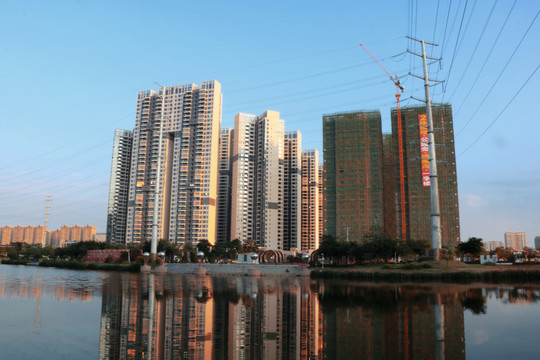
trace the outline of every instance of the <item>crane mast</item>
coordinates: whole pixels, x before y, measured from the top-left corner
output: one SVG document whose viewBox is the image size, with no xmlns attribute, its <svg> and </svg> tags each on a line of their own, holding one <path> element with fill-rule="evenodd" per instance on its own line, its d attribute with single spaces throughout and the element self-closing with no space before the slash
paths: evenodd
<svg viewBox="0 0 540 360">
<path fill-rule="evenodd" d="M 400 96 L 404 89 L 400 83 L 397 74 L 393 77 L 374 55 L 362 44 L 359 44 L 387 75 L 394 84 L 396 88 L 396 94 L 395 94 L 397 106 L 397 117 L 398 139 L 399 166 L 400 178 L 400 194 L 401 226 L 401 234 L 402 242 L 406 242 L 407 228 L 406 218 L 405 181 L 404 159 L 403 140 L 403 136 L 401 116 Z"/>
</svg>

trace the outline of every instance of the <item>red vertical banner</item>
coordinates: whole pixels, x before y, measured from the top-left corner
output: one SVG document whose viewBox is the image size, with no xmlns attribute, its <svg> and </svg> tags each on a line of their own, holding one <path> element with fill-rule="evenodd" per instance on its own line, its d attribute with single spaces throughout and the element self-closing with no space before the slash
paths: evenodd
<svg viewBox="0 0 540 360">
<path fill-rule="evenodd" d="M 420 149 L 421 167 L 422 187 L 430 187 L 430 172 L 428 136 L 427 114 L 419 114 L 418 119 L 419 117 Z"/>
</svg>

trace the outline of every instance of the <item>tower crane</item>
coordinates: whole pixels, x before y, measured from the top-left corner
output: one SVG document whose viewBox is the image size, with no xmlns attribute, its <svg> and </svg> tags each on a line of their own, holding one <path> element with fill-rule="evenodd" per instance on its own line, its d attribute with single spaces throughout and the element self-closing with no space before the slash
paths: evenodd
<svg viewBox="0 0 540 360">
<path fill-rule="evenodd" d="M 402 242 L 406 242 L 407 228 L 405 208 L 406 201 L 405 198 L 405 180 L 403 139 L 401 115 L 400 98 L 401 94 L 404 90 L 403 86 L 401 85 L 397 75 L 392 76 L 374 55 L 366 48 L 364 44 L 359 44 L 387 75 L 394 84 L 396 88 L 396 94 L 395 94 L 397 105 L 397 116 L 398 138 L 399 167 L 400 175 L 400 198 L 401 220 L 401 228 Z"/>
</svg>

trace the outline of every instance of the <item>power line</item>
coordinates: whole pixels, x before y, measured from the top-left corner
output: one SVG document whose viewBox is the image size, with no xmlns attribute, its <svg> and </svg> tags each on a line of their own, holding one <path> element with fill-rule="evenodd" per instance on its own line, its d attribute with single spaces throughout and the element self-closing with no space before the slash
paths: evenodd
<svg viewBox="0 0 540 360">
<path fill-rule="evenodd" d="M 535 74 L 540 67 L 540 63 L 533 72 L 528 78 L 525 82 L 516 93 L 510 100 L 502 110 L 488 126 L 465 150 L 458 155 L 459 158 L 462 155 L 475 145 L 483 136 L 494 124 L 506 110 L 520 93 L 527 84 L 529 81 Z"/>
<path fill-rule="evenodd" d="M 439 11 L 440 0 L 437 0 L 437 5 L 436 10 L 434 27 L 433 32 L 432 39 L 435 39 L 436 29 L 437 28 Z M 430 57 L 433 57 L 433 51 L 434 47 L 431 48 Z"/>
<path fill-rule="evenodd" d="M 473 58 L 474 58 L 480 43 L 483 38 L 486 29 L 492 17 L 493 13 L 498 1 L 496 0 L 493 5 L 486 21 L 472 53 L 466 66 L 465 67 L 465 72 L 464 70 L 457 84 L 454 91 L 450 97 L 452 99 L 459 88 L 469 68 Z"/>
<path fill-rule="evenodd" d="M 456 112 L 456 116 L 457 115 L 463 106 L 463 105 L 469 98 L 469 96 L 471 92 L 475 86 L 489 59 L 505 27 L 517 1 L 518 0 L 515 0 L 497 36 L 485 60 L 472 85 L 460 106 Z"/>
<path fill-rule="evenodd" d="M 521 39 L 503 68 L 499 74 L 497 78 L 484 98 L 475 111 L 471 117 L 458 133 L 455 135 L 458 136 L 465 129 L 475 116 L 496 85 L 514 56 L 525 38 L 531 28 L 538 17 L 540 11 L 538 11 L 536 15 L 530 24 L 526 31 L 521 38 Z"/>
<path fill-rule="evenodd" d="M 449 17 L 452 4 L 452 0 L 450 0 L 449 5 L 447 12 L 447 16 L 445 24 L 445 27 L 441 43 L 441 52 L 439 57 L 442 57 L 443 51 L 445 47 L 445 42 L 448 25 Z M 434 38 L 433 40 L 435 40 Z"/>
<path fill-rule="evenodd" d="M 466 0 L 462 15 L 460 26 L 459 28 L 453 53 L 450 66 L 448 73 L 446 77 L 446 86 L 447 86 L 453 66 L 455 58 L 461 33 L 461 31 L 468 3 L 468 0 Z M 445 91 L 443 94 L 442 101 L 440 102 L 444 102 L 444 97 L 446 93 Z"/>
</svg>

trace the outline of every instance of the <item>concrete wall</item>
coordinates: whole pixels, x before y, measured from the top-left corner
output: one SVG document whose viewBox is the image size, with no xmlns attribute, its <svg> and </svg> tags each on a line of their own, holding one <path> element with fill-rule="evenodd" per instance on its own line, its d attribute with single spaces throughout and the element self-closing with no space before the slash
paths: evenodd
<svg viewBox="0 0 540 360">
<path fill-rule="evenodd" d="M 299 276 L 305 268 L 304 266 L 296 265 L 279 265 L 263 264 L 253 265 L 231 264 L 205 264 L 201 265 L 206 269 L 208 275 L 247 275 L 248 269 L 255 268 L 259 270 L 262 276 Z M 193 273 L 198 266 L 198 264 L 183 264 L 165 264 L 168 273 L 185 273 L 189 274 Z"/>
</svg>

